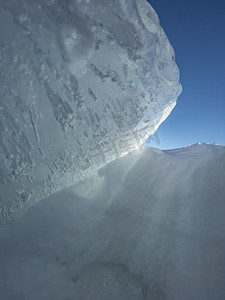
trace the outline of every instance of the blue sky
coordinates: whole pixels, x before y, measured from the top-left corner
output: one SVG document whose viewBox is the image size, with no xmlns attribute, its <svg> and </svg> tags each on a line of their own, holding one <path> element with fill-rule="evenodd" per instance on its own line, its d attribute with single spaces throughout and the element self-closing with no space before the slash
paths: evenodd
<svg viewBox="0 0 225 300">
<path fill-rule="evenodd" d="M 217 142 L 225 146 L 225 0 L 216 0 L 212 1 L 202 0 L 148 0 L 159 16 L 161 24 L 169 39 L 176 53 L 176 61 L 180 70 L 181 82 L 183 87 L 183 91 L 178 100 L 177 105 L 171 114 L 167 119 L 160 127 L 157 132 L 160 142 L 159 146 L 152 140 L 150 145 L 162 149 L 175 148 L 198 142 Z"/>
</svg>

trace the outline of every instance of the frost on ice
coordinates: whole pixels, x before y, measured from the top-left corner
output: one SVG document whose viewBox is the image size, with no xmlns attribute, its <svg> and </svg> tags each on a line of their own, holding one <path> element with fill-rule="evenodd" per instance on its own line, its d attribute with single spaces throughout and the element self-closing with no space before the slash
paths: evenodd
<svg viewBox="0 0 225 300">
<path fill-rule="evenodd" d="M 156 13 L 147 2 L 138 0 L 109 1 L 103 0 L 68 0 L 10 1 L 2 0 L 0 6 L 0 80 L 1 84 L 0 97 L 0 207 L 1 221 L 2 225 L 10 215 L 25 208 L 56 191 L 70 185 L 91 174 L 105 164 L 138 148 L 148 135 L 153 133 L 174 107 L 181 88 L 179 81 L 179 72 L 174 60 L 174 52 L 164 32 L 160 26 Z"/>
</svg>

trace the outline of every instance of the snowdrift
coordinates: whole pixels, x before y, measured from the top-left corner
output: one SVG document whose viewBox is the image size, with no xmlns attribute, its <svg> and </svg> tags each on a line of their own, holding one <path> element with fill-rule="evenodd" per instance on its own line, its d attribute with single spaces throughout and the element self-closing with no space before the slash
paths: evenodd
<svg viewBox="0 0 225 300">
<path fill-rule="evenodd" d="M 198 144 L 180 149 L 163 151 L 157 149 L 145 148 L 112 162 L 100 170 L 92 177 L 48 198 L 36 204 L 23 216 L 16 217 L 7 228 L 0 231 L 0 298 L 6 300 L 23 299 L 36 300 L 63 300 L 86 300 L 90 299 L 113 300 L 165 299 L 170 300 L 220 300 L 225 298 L 224 280 L 225 276 L 225 239 L 224 235 L 225 219 L 225 147 L 203 144 Z"/>
</svg>

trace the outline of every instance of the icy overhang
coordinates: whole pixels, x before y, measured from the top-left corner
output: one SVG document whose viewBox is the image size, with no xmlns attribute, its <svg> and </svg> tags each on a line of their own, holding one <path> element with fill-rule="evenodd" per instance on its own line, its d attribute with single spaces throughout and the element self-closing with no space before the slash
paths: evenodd
<svg viewBox="0 0 225 300">
<path fill-rule="evenodd" d="M 66 1 L 56 0 L 27 0 L 13 1 L 1 1 L 0 8 L 0 80 L 1 84 L 0 97 L 0 223 L 3 223 L 14 213 L 28 207 L 35 202 L 46 197 L 52 193 L 74 183 L 91 174 L 105 164 L 139 147 L 145 138 L 154 132 L 160 124 L 171 112 L 181 91 L 178 69 L 176 65 L 174 52 L 161 26 L 154 10 L 145 0 L 70 0 Z"/>
</svg>

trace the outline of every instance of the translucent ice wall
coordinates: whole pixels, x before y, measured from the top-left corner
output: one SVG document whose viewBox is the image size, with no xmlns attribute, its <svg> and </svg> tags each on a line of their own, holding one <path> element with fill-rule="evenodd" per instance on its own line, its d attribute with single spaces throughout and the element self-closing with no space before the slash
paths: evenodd
<svg viewBox="0 0 225 300">
<path fill-rule="evenodd" d="M 0 185 L 0 223 L 4 223 L 12 214 L 25 208 L 56 191 L 72 184 L 89 175 L 108 162 L 128 153 L 141 145 L 145 138 L 154 132 L 175 106 L 177 98 L 181 91 L 179 80 L 179 72 L 174 60 L 174 52 L 164 32 L 160 26 L 156 13 L 145 0 L 44 0 L 0 0 Z"/>
</svg>

